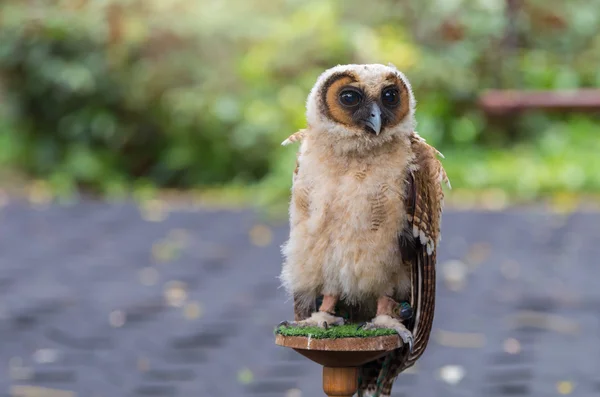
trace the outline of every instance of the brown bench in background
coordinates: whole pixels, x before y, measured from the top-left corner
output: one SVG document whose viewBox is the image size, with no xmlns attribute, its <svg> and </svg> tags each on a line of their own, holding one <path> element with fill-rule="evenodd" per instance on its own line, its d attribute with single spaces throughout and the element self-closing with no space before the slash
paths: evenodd
<svg viewBox="0 0 600 397">
<path fill-rule="evenodd" d="M 587 88 L 585 89 L 561 90 L 530 90 L 508 89 L 495 89 L 482 92 L 478 99 L 479 106 L 490 116 L 499 116 L 531 110 L 539 110 L 561 112 L 600 112 L 600 89 Z M 518 15 L 527 4 L 525 0 L 505 0 L 506 5 L 505 10 L 506 26 L 502 49 L 504 58 L 510 58 L 515 55 L 519 44 L 519 36 L 516 22 Z"/>
<path fill-rule="evenodd" d="M 526 90 L 491 90 L 483 92 L 479 99 L 479 104 L 484 111 L 491 115 L 496 115 L 514 113 L 529 110 L 542 110 L 568 112 L 572 111 L 579 112 L 596 112 L 600 111 L 600 89 L 593 89 L 581 89 L 560 91 Z"/>
</svg>

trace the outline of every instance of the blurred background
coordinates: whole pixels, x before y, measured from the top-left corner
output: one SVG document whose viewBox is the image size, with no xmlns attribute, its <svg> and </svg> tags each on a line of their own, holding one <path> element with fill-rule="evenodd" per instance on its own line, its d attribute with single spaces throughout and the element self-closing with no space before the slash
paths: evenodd
<svg viewBox="0 0 600 397">
<path fill-rule="evenodd" d="M 599 103 L 600 67 L 600 0 L 371 0 L 368 5 L 356 0 L 103 0 L 1 0 L 0 9 L 0 279 L 1 385 L 9 395 L 99 396 L 142 395 L 282 395 L 294 397 L 320 394 L 320 369 L 272 346 L 272 326 L 293 313 L 276 280 L 281 260 L 278 247 L 286 238 L 286 211 L 296 148 L 279 146 L 287 136 L 305 126 L 305 99 L 320 73 L 334 65 L 348 63 L 392 63 L 410 78 L 417 100 L 418 132 L 441 151 L 454 190 L 449 191 L 441 251 L 436 333 L 419 369 L 405 376 L 395 395 L 600 395 L 598 340 L 597 286 L 592 283 L 598 256 L 600 172 Z M 529 96 L 530 90 L 543 90 L 541 96 Z M 499 376 L 495 366 L 510 367 Z"/>
</svg>

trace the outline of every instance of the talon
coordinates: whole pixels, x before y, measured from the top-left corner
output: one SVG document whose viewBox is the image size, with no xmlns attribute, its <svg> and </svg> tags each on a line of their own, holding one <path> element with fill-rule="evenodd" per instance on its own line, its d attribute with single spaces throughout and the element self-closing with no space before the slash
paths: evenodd
<svg viewBox="0 0 600 397">
<path fill-rule="evenodd" d="M 373 322 L 367 322 L 363 327 L 364 330 L 374 330 L 378 328 Z"/>
<path fill-rule="evenodd" d="M 356 328 L 357 331 L 364 327 L 367 323 L 365 322 L 363 322 L 359 324 Z"/>
<path fill-rule="evenodd" d="M 285 326 L 289 326 L 289 322 L 286 320 L 283 321 L 278 324 L 278 327 Z"/>
<path fill-rule="evenodd" d="M 404 344 L 408 345 L 409 353 L 412 353 L 413 351 L 414 338 L 412 334 L 408 331 L 404 330 L 396 330 L 398 334 L 402 340 Z"/>
<path fill-rule="evenodd" d="M 287 322 L 287 326 L 304 327 L 318 327 L 327 330 L 331 326 L 343 325 L 345 321 L 341 318 L 338 318 L 328 313 L 322 312 L 315 312 L 308 318 L 304 320 L 296 322 Z"/>
</svg>

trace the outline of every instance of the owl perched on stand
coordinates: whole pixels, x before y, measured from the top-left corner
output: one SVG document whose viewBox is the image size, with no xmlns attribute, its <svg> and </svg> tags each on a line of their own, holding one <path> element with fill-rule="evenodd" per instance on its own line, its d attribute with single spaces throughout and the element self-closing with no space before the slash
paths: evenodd
<svg viewBox="0 0 600 397">
<path fill-rule="evenodd" d="M 429 339 L 434 314 L 436 252 L 440 237 L 440 227 L 443 199 L 442 182 L 449 183 L 438 157 L 439 153 L 415 132 L 415 100 L 410 84 L 404 75 L 392 66 L 370 64 L 365 65 L 340 65 L 325 71 L 318 79 L 307 100 L 307 128 L 289 137 L 283 144 L 301 142 L 294 173 L 290 211 L 290 235 L 282 250 L 285 259 L 280 278 L 294 300 L 295 321 L 286 324 L 326 327 L 340 325 L 345 322 L 360 323 L 367 329 L 388 328 L 396 330 L 403 342 L 403 347 L 360 368 L 359 396 L 389 396 L 392 385 L 398 374 L 415 363 L 424 351 Z"/>
</svg>

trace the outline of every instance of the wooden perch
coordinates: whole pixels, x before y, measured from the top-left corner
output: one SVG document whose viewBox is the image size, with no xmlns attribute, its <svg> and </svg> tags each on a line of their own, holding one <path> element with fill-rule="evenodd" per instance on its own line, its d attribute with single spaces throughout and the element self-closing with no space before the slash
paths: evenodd
<svg viewBox="0 0 600 397">
<path fill-rule="evenodd" d="M 356 393 L 358 386 L 358 371 L 360 366 L 385 355 L 390 351 L 402 347 L 402 341 L 395 335 L 364 337 L 354 337 L 331 339 L 315 339 L 304 336 L 287 336 L 276 334 L 276 344 L 293 349 L 309 359 L 323 366 L 323 390 L 329 397 L 351 397 Z"/>
<path fill-rule="evenodd" d="M 565 111 L 596 112 L 600 111 L 600 89 L 579 89 L 568 91 L 534 91 L 512 90 L 492 90 L 484 92 L 479 99 L 479 105 L 483 108 L 485 112 L 492 114 L 504 114 L 533 109 L 557 111 Z"/>
</svg>

